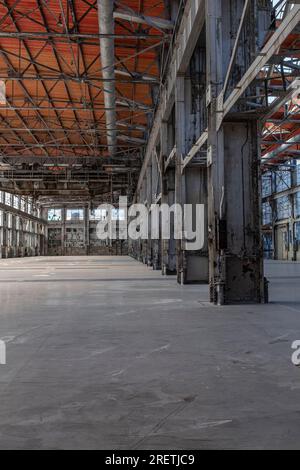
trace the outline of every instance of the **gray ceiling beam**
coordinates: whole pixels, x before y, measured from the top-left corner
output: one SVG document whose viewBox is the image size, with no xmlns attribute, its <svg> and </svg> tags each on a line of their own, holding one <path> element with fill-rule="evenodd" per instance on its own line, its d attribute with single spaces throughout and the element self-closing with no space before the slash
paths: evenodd
<svg viewBox="0 0 300 470">
<path fill-rule="evenodd" d="M 154 28 L 158 28 L 160 30 L 171 30 L 174 28 L 174 24 L 172 21 L 168 20 L 162 18 L 149 16 L 136 13 L 136 12 L 117 9 L 113 14 L 115 19 L 119 19 L 127 21 L 131 23 L 146 24 Z"/>
<path fill-rule="evenodd" d="M 13 39 L 19 39 L 39 41 L 48 41 L 49 38 L 56 39 L 65 40 L 69 43 L 69 39 L 74 40 L 81 40 L 81 45 L 84 39 L 92 39 L 96 40 L 105 39 L 134 39 L 138 40 L 142 39 L 147 40 L 151 39 L 160 41 L 163 39 L 160 34 L 154 35 L 142 33 L 138 33 L 118 34 L 107 33 L 91 34 L 77 33 L 71 32 L 69 34 L 65 33 L 48 31 L 50 32 L 39 32 L 41 31 L 33 32 L 18 32 L 0 31 L 0 38 Z M 118 47 L 122 47 L 121 45 Z"/>
</svg>

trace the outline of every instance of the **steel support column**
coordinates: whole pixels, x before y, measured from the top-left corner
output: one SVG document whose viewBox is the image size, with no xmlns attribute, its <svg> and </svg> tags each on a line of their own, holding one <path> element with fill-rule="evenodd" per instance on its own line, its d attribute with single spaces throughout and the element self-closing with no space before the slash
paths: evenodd
<svg viewBox="0 0 300 470">
<path fill-rule="evenodd" d="M 185 251 L 185 260 L 184 283 L 208 283 L 208 257 L 207 234 L 207 167 L 199 165 L 196 159 L 188 166 L 182 166 L 182 171 L 185 182 L 185 203 L 193 207 L 193 217 L 195 220 L 196 206 L 200 204 L 206 207 L 204 225 L 205 235 L 205 246 L 200 250 L 196 247 Z M 205 76 L 205 59 L 203 60 L 204 51 L 196 49 L 189 70 L 190 75 L 185 77 L 185 107 L 186 149 L 191 148 L 196 135 L 201 135 L 204 127 L 203 122 L 204 120 L 203 103 L 205 107 L 205 99 L 198 100 L 201 95 L 201 90 L 203 71 Z M 193 229 L 196 229 L 196 221 L 193 219 Z"/>
<path fill-rule="evenodd" d="M 148 240 L 144 240 L 145 248 L 145 264 L 147 264 L 150 268 L 153 264 L 153 258 L 152 247 L 153 241 L 151 237 L 151 217 L 149 217 L 148 224 Z M 152 155 L 152 159 L 147 169 L 147 173 L 146 196 L 146 204 L 149 212 L 150 214 L 150 210 L 152 202 L 152 193 L 153 195 L 152 186 L 152 171 L 153 161 L 153 157 Z"/>
<path fill-rule="evenodd" d="M 174 132 L 172 124 L 163 121 L 160 132 L 161 152 L 161 204 L 165 204 L 172 208 L 175 202 L 175 170 L 174 166 L 165 167 L 167 159 L 174 145 L 174 138 L 173 136 Z M 170 233 L 171 235 L 170 239 L 161 239 L 162 264 L 162 275 L 176 275 L 176 247 L 174 237 L 174 220 L 170 219 Z"/>
<path fill-rule="evenodd" d="M 209 106 L 208 171 L 209 233 L 210 277 L 211 300 L 220 305 L 228 303 L 258 303 L 264 300 L 264 282 L 260 222 L 259 157 L 258 130 L 256 121 L 228 122 L 218 125 L 217 98 L 220 94 L 228 65 L 233 31 L 232 13 L 227 0 L 206 0 L 207 26 L 207 73 L 208 91 L 207 102 Z M 255 26 L 244 44 L 244 54 L 243 59 L 246 67 L 251 60 L 256 46 Z M 236 8 L 242 10 L 244 2 L 236 1 Z M 255 24 L 255 9 L 250 21 Z M 256 1 L 252 3 L 254 10 Z"/>
<path fill-rule="evenodd" d="M 186 138 L 185 93 L 185 78 L 182 74 L 177 77 L 175 88 L 175 118 L 176 122 L 175 127 L 176 155 L 175 153 L 175 203 L 182 208 L 182 214 L 184 210 L 185 196 L 185 176 L 182 172 L 182 162 L 186 152 Z M 182 238 L 176 240 L 176 253 L 177 279 L 179 284 L 184 284 L 185 282 L 186 259 L 185 254 L 185 240 Z"/>
<path fill-rule="evenodd" d="M 152 160 L 152 204 L 157 205 L 161 204 L 161 161 L 160 144 L 156 149 L 153 155 Z M 151 242 L 152 254 L 152 266 L 154 270 L 161 270 L 161 239 L 152 238 Z M 159 221 L 159 229 L 161 229 L 161 224 Z M 160 235 L 162 230 L 159 230 Z"/>
<path fill-rule="evenodd" d="M 209 278 L 208 269 L 209 265 L 208 256 L 207 233 L 207 170 L 203 168 L 195 166 L 192 166 L 185 169 L 186 193 L 186 204 L 191 204 L 195 210 L 197 204 L 203 204 L 205 207 L 205 218 L 204 222 L 205 238 L 205 244 L 201 250 L 193 250 L 185 251 L 185 275 L 184 282 L 185 284 L 192 283 L 209 283 Z"/>
</svg>

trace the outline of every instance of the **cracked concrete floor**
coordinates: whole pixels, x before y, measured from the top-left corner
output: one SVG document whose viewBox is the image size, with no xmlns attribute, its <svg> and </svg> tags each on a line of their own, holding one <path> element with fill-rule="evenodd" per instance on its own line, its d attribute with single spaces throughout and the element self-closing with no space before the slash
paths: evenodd
<svg viewBox="0 0 300 470">
<path fill-rule="evenodd" d="M 266 306 L 239 306 L 218 308 L 208 305 L 208 286 L 178 286 L 172 277 L 164 278 L 157 273 L 127 257 L 77 258 L 43 258 L 0 260 L 0 338 L 7 342 L 7 366 L 0 366 L 0 449 L 7 449 L 287 449 L 300 447 L 300 369 L 291 364 L 291 343 L 300 337 L 300 263 L 267 263 L 267 272 L 271 282 L 271 303 Z"/>
</svg>

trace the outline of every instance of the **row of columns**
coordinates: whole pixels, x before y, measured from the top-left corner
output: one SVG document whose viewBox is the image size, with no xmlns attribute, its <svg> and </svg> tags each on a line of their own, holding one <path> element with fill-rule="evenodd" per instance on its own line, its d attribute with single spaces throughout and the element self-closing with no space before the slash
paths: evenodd
<svg viewBox="0 0 300 470">
<path fill-rule="evenodd" d="M 193 68 L 198 75 L 199 94 L 195 94 L 195 87 L 190 76 L 190 70 L 178 75 L 176 80 L 174 109 L 167 120 L 161 123 L 160 138 L 147 171 L 143 186 L 138 196 L 140 202 L 154 203 L 157 192 L 158 180 L 160 185 L 161 203 L 174 204 L 205 204 L 206 244 L 201 251 L 186 251 L 184 240 L 161 240 L 158 250 L 150 239 L 143 242 L 145 255 L 143 261 L 167 274 L 176 273 L 179 284 L 208 282 L 210 286 L 210 301 L 216 304 L 249 303 L 260 303 L 266 299 L 266 285 L 263 269 L 263 255 L 261 233 L 260 157 L 258 121 L 244 117 L 237 120 L 233 110 L 232 115 L 220 124 L 217 102 L 223 87 L 234 39 L 239 23 L 232 22 L 232 10 L 230 0 L 206 0 L 206 27 L 199 38 L 200 44 L 194 55 Z M 257 52 L 258 44 L 255 24 L 257 17 L 256 1 L 250 4 L 252 22 L 247 27 L 243 53 L 237 54 L 236 60 L 241 74 L 245 73 Z M 191 146 L 191 122 L 195 127 L 194 131 L 198 138 L 207 127 L 208 132 L 207 155 L 207 166 L 202 166 L 197 159 L 184 168 L 183 163 Z M 244 6 L 243 0 L 235 0 L 235 13 L 239 19 Z M 165 168 L 167 159 L 176 145 L 175 160 Z"/>
</svg>

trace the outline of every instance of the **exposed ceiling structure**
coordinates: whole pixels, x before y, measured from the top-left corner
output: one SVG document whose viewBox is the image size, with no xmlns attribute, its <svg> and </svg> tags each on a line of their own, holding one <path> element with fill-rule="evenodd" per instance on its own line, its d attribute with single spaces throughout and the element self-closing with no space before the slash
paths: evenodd
<svg viewBox="0 0 300 470">
<path fill-rule="evenodd" d="M 270 109 L 265 117 L 265 122 L 262 137 L 262 162 L 264 170 L 275 169 L 280 165 L 292 159 L 298 159 L 300 156 L 300 30 L 295 30 L 281 46 L 261 74 L 262 83 L 265 90 L 264 106 L 267 105 Z M 274 19 L 273 28 L 276 29 L 289 12 L 293 5 L 292 3 L 285 0 L 274 0 Z"/>
<path fill-rule="evenodd" d="M 40 197 L 67 198 L 85 200 L 93 198 L 111 199 L 113 193 L 134 193 L 160 91 L 160 86 L 166 75 L 166 66 L 169 62 L 172 44 L 186 1 L 115 0 L 0 0 L 0 176 L 2 188 L 18 193 Z M 249 116 L 267 116 L 262 135 L 263 168 L 275 167 L 288 159 L 300 157 L 300 101 L 298 97 L 300 66 L 300 33 L 296 30 L 280 47 L 257 77 L 258 94 L 246 98 Z M 273 24 L 266 42 L 289 13 L 293 3 L 285 0 L 274 0 Z M 176 4 L 180 11 L 175 16 L 172 7 Z"/>
<path fill-rule="evenodd" d="M 12 190 L 26 194 L 33 193 L 37 196 L 50 196 L 61 195 L 85 198 L 105 194 L 114 190 L 128 191 L 133 184 L 140 168 L 142 152 L 158 94 L 163 58 L 166 54 L 173 27 L 165 1 L 137 0 L 116 1 L 104 0 L 0 0 L 0 77 L 4 95 L 0 105 L 0 167 L 3 182 Z"/>
</svg>

